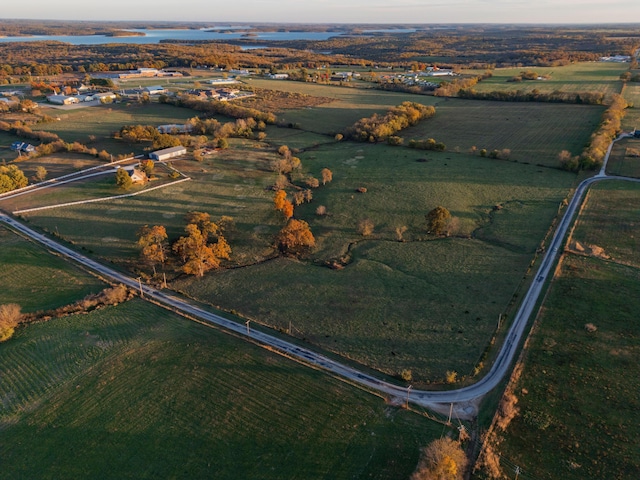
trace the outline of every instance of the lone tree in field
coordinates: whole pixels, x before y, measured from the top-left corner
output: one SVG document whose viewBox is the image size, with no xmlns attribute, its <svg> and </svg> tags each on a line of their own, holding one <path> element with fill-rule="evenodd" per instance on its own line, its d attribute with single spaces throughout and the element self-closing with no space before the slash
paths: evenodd
<svg viewBox="0 0 640 480">
<path fill-rule="evenodd" d="M 138 244 L 142 249 L 141 253 L 144 260 L 150 263 L 153 267 L 155 273 L 155 264 L 159 263 L 164 264 L 166 260 L 167 242 L 167 235 L 165 227 L 158 225 L 150 227 L 145 224 L 138 233 Z"/>
<path fill-rule="evenodd" d="M 307 222 L 301 220 L 289 219 L 288 223 L 279 233 L 276 238 L 276 246 L 283 254 L 290 255 L 299 255 L 307 253 L 315 246 L 315 239 L 311 231 Z"/>
<path fill-rule="evenodd" d="M 36 168 L 35 179 L 37 182 L 41 182 L 45 180 L 47 176 L 48 173 L 45 167 L 40 165 Z"/>
<path fill-rule="evenodd" d="M 3 342 L 9 339 L 13 336 L 15 329 L 19 322 L 22 316 L 20 306 L 16 304 L 5 304 L 0 306 L 0 342 Z"/>
<path fill-rule="evenodd" d="M 426 215 L 427 227 L 427 231 L 434 234 L 439 235 L 444 233 L 448 223 L 451 218 L 450 212 L 444 207 L 438 206 L 432 210 Z"/>
<path fill-rule="evenodd" d="M 127 171 L 122 168 L 118 168 L 115 175 L 115 180 L 118 187 L 122 189 L 127 190 L 131 187 L 133 183 L 131 178 Z"/>
<path fill-rule="evenodd" d="M 416 470 L 410 480 L 462 480 L 467 463 L 467 459 L 460 443 L 449 438 L 442 438 L 433 441 L 423 450 L 420 461 Z"/>
<path fill-rule="evenodd" d="M 324 185 L 327 183 L 332 181 L 333 174 L 332 173 L 328 168 L 324 168 L 321 170 L 322 184 Z"/>
</svg>

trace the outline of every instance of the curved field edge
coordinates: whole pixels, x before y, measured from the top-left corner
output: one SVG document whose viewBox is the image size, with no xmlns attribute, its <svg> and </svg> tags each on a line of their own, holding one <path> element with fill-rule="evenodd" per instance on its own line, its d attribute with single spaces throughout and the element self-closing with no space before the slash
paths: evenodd
<svg viewBox="0 0 640 480">
<path fill-rule="evenodd" d="M 0 369 L 3 373 L 0 397 L 2 401 L 0 449 L 3 453 L 3 477 L 10 478 L 98 477 L 103 478 L 361 478 L 407 478 L 417 462 L 420 447 L 439 435 L 442 427 L 412 413 L 385 406 L 382 400 L 316 371 L 141 301 L 137 300 L 84 315 L 54 320 L 19 330 L 14 340 L 0 346 Z M 25 438 L 38 438 L 38 442 L 26 442 Z"/>
</svg>

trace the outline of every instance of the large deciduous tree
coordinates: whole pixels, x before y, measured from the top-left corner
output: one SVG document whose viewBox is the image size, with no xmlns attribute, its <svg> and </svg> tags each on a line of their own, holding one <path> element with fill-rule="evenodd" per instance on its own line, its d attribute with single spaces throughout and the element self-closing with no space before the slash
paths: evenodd
<svg viewBox="0 0 640 480">
<path fill-rule="evenodd" d="M 219 232 L 219 227 L 212 222 L 201 221 L 200 226 L 195 223 L 190 223 L 186 228 L 187 236 L 180 237 L 173 245 L 173 251 L 180 256 L 183 262 L 182 270 L 185 273 L 202 277 L 207 271 L 218 268 L 222 259 L 230 260 L 231 249 L 225 238 Z M 217 239 L 214 243 L 209 243 L 209 237 L 214 231 L 218 232 Z M 201 218 L 209 215 L 205 213 Z M 202 212 L 191 212 L 200 214 Z"/>
<path fill-rule="evenodd" d="M 11 191 L 20 188 L 28 186 L 28 180 L 22 171 L 15 165 L 0 165 L 0 193 Z"/>
<path fill-rule="evenodd" d="M 324 185 L 327 183 L 332 181 L 333 175 L 333 174 L 330 169 L 326 168 L 321 169 L 322 184 Z"/>
<path fill-rule="evenodd" d="M 18 324 L 22 316 L 20 306 L 16 304 L 5 304 L 0 306 L 0 342 L 6 341 L 12 337 L 16 327 Z"/>
<path fill-rule="evenodd" d="M 450 213 L 445 207 L 439 206 L 432 210 L 426 215 L 427 225 L 427 231 L 434 234 L 439 235 L 443 234 L 451 217 Z"/>
<path fill-rule="evenodd" d="M 467 464 L 467 459 L 460 443 L 449 438 L 443 438 L 432 441 L 423 451 L 420 462 L 416 470 L 410 480 L 460 480 L 463 478 L 465 469 Z"/>
<path fill-rule="evenodd" d="M 141 252 L 143 259 L 152 264 L 155 272 L 155 264 L 159 263 L 164 264 L 166 260 L 167 242 L 167 235 L 165 227 L 158 225 L 150 227 L 145 224 L 138 233 L 138 245 L 142 248 Z"/>
<path fill-rule="evenodd" d="M 292 255 L 299 255 L 307 253 L 315 246 L 315 239 L 307 222 L 301 220 L 297 220 L 292 218 L 288 222 L 286 226 L 280 231 L 276 238 L 276 246 L 283 254 Z"/>
<path fill-rule="evenodd" d="M 120 188 L 124 190 L 128 190 L 134 184 L 129 174 L 126 170 L 122 168 L 118 168 L 116 172 L 115 177 L 116 185 Z"/>
</svg>

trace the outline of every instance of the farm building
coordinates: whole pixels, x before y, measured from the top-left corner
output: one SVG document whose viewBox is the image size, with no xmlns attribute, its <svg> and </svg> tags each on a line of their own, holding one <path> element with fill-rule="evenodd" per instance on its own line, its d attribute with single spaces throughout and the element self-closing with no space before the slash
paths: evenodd
<svg viewBox="0 0 640 480">
<path fill-rule="evenodd" d="M 12 143 L 11 147 L 10 145 L 11 150 L 15 151 L 22 152 L 30 153 L 35 151 L 35 147 L 32 145 L 24 142 L 20 142 L 18 141 L 13 143 Z"/>
<path fill-rule="evenodd" d="M 166 89 L 161 86 L 158 85 L 154 86 L 149 86 L 144 88 L 143 91 L 151 95 L 157 94 L 161 94 L 166 92 Z"/>
<path fill-rule="evenodd" d="M 132 172 L 130 174 L 131 179 L 133 184 L 144 184 L 148 182 L 149 180 L 145 172 L 137 168 L 133 168 Z"/>
<path fill-rule="evenodd" d="M 215 78 L 217 79 L 212 79 L 207 82 L 214 85 L 227 84 L 235 84 L 240 83 L 239 81 L 233 78 Z"/>
<path fill-rule="evenodd" d="M 284 79 L 288 79 L 289 75 L 287 74 L 281 73 L 277 73 L 275 74 L 271 74 L 267 76 L 271 79 L 278 79 L 282 80 Z"/>
<path fill-rule="evenodd" d="M 106 92 L 102 93 L 95 93 L 93 96 L 94 99 L 102 101 L 111 101 L 116 99 L 117 98 L 115 93 L 111 92 Z"/>
<path fill-rule="evenodd" d="M 47 101 L 54 104 L 63 105 L 68 105 L 75 104 L 79 102 L 78 98 L 64 95 L 47 95 Z"/>
<path fill-rule="evenodd" d="M 149 154 L 149 158 L 158 161 L 164 161 L 169 159 L 175 157 L 183 155 L 187 153 L 187 149 L 182 146 L 177 146 L 175 147 L 167 148 L 153 152 Z"/>
</svg>

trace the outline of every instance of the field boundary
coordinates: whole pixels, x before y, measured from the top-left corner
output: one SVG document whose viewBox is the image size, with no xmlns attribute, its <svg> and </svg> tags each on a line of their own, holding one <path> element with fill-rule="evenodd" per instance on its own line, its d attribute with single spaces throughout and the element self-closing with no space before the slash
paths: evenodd
<svg viewBox="0 0 640 480">
<path fill-rule="evenodd" d="M 191 180 L 190 176 L 182 179 L 162 185 L 132 193 L 95 199 L 91 199 L 46 206 L 14 211 L 13 214 L 17 214 L 30 213 L 49 209 L 66 207 L 71 206 L 85 204 L 131 197 L 180 183 Z"/>
</svg>

